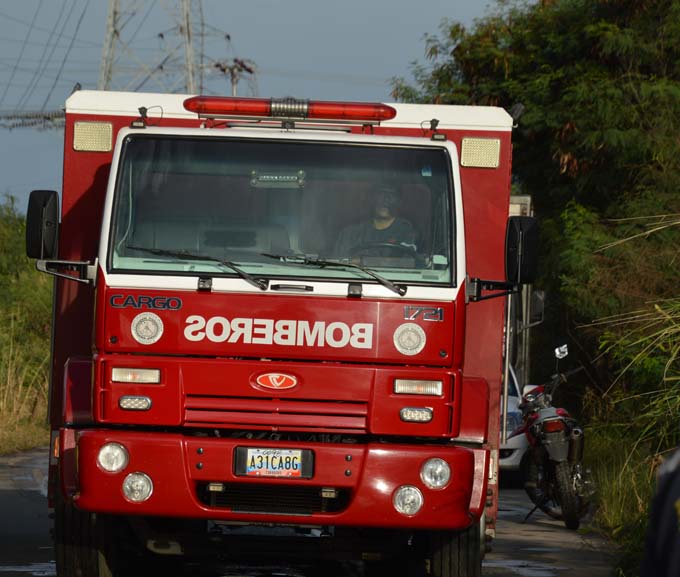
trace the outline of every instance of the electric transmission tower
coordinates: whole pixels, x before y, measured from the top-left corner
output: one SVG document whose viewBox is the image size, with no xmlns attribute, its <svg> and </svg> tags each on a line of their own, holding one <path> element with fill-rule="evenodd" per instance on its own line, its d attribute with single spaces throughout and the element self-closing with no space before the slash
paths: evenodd
<svg viewBox="0 0 680 577">
<path fill-rule="evenodd" d="M 197 41 L 201 44 L 203 37 L 203 13 L 201 0 L 162 0 L 156 3 L 145 0 L 110 0 L 98 84 L 100 90 L 141 90 L 148 86 L 166 92 L 174 92 L 181 89 L 192 94 L 202 85 L 202 62 L 196 62 L 196 55 L 202 56 L 202 46 L 194 46 Z M 150 34 L 149 20 L 158 25 L 166 25 L 163 29 L 155 30 Z M 163 14 L 156 8 L 156 4 L 160 5 Z"/>
<path fill-rule="evenodd" d="M 248 74 L 254 82 L 255 66 L 251 61 L 234 57 L 228 60 L 211 58 L 206 55 L 207 42 L 211 42 L 211 51 L 224 54 L 224 45 L 214 48 L 215 42 L 226 42 L 227 53 L 232 50 L 230 35 L 213 26 L 205 25 L 202 0 L 110 0 L 98 84 L 100 90 L 125 90 L 129 91 L 152 90 L 167 92 L 205 93 L 210 92 L 206 85 L 212 76 L 229 76 L 234 93 L 239 79 Z M 254 84 L 250 83 L 251 92 Z"/>
<path fill-rule="evenodd" d="M 109 0 L 107 20 L 97 86 L 100 90 L 148 91 L 223 94 L 225 78 L 231 88 L 231 93 L 235 96 L 242 80 L 246 80 L 249 95 L 257 95 L 257 67 L 253 61 L 239 57 L 235 52 L 230 35 L 216 27 L 205 23 L 202 0 Z M 22 101 L 12 110 L 0 111 L 0 129 L 30 128 L 45 129 L 63 128 L 65 114 L 60 110 L 48 110 L 47 105 L 55 85 L 55 80 L 41 108 L 27 111 Z M 73 36 L 56 76 L 58 80 L 65 65 L 85 12 L 84 9 L 72 32 Z M 31 87 L 50 66 L 51 53 L 49 58 L 33 72 Z M 64 23 L 58 37 L 51 45 L 53 53 L 58 39 L 64 34 Z M 19 70 L 20 55 L 14 69 Z M 25 92 L 26 98 L 32 93 L 28 88 Z M 73 90 L 81 89 L 78 82 Z M 208 50 L 216 57 L 207 56 Z"/>
</svg>

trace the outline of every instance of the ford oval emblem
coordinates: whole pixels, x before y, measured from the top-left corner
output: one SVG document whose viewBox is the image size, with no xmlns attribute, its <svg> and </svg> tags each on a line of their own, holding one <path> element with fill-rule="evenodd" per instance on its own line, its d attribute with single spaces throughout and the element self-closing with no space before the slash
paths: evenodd
<svg viewBox="0 0 680 577">
<path fill-rule="evenodd" d="M 275 390 L 284 390 L 294 388 L 298 383 L 298 379 L 295 377 L 287 374 L 279 373 L 266 373 L 258 376 L 256 379 L 257 384 L 265 388 Z"/>
</svg>

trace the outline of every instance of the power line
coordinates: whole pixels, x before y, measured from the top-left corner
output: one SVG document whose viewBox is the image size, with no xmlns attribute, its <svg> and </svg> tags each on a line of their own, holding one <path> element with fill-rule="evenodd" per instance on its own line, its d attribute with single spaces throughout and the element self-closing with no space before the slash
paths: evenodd
<svg viewBox="0 0 680 577">
<path fill-rule="evenodd" d="M 65 4 L 62 4 L 60 13 L 54 28 L 52 30 L 41 56 L 40 62 L 34 73 L 33 77 L 27 89 L 20 98 L 17 108 L 22 109 L 30 94 L 40 75 L 44 70 L 43 64 L 52 40 L 53 35 L 60 23 L 64 14 Z M 56 43 L 49 56 L 48 63 L 56 47 Z M 73 8 L 75 1 L 71 6 Z M 66 19 L 63 24 L 66 25 Z M 63 25 L 62 30 L 63 32 Z"/>
<path fill-rule="evenodd" d="M 88 0 L 85 0 L 85 3 L 79 19 L 76 25 L 75 31 L 71 42 L 63 58 L 59 69 L 57 75 L 43 104 L 41 108 L 43 112 L 45 108 L 61 75 L 66 61 L 69 55 L 79 31 L 82 22 L 88 7 Z"/>
<path fill-rule="evenodd" d="M 3 104 L 8 91 L 17 70 L 18 65 L 21 60 L 28 40 L 31 34 L 36 20 L 42 6 L 43 0 L 40 0 L 32 19 L 29 29 L 25 37 L 18 57 L 16 61 L 9 80 L 6 85 L 2 96 L 0 99 L 0 107 Z"/>
<path fill-rule="evenodd" d="M 156 3 L 156 0 L 153 0 L 150 4 L 145 14 L 136 28 L 128 42 L 129 44 L 135 40 L 141 29 L 146 22 L 154 7 Z"/>
<path fill-rule="evenodd" d="M 137 43 L 136 50 L 140 52 L 147 51 L 157 51 L 158 47 L 146 47 L 138 45 L 140 41 L 157 41 L 157 36 L 155 35 L 152 37 L 143 38 Z M 24 39 L 8 37 L 9 36 L 0 36 L 0 43 L 7 43 L 22 44 L 26 41 Z M 83 41 L 76 39 L 74 46 L 89 50 L 92 48 L 93 44 L 89 43 L 88 42 L 86 47 Z M 71 39 L 69 36 L 63 36 L 58 43 L 58 47 L 67 47 Z M 33 41 L 26 42 L 27 46 L 40 47 L 44 47 L 46 42 Z M 65 42 L 61 42 L 62 38 Z M 100 47 L 100 45 L 96 45 L 95 46 Z"/>
<path fill-rule="evenodd" d="M 251 92 L 257 93 L 255 63 L 234 54 L 229 35 L 213 26 L 207 26 L 203 19 L 202 0 L 109 0 L 109 7 L 118 6 L 122 10 L 110 11 L 106 39 L 112 41 L 108 61 L 122 81 L 116 81 L 116 89 L 139 90 L 153 82 L 164 92 L 189 91 L 212 92 L 204 87 L 204 75 L 210 74 L 210 82 L 214 85 L 219 75 L 231 80 L 234 91 L 239 80 L 249 79 Z M 76 82 L 93 76 L 86 60 L 72 61 L 73 49 L 86 44 L 79 37 L 84 26 L 89 0 L 64 0 L 58 4 L 51 5 L 54 25 L 48 30 L 40 26 L 40 19 L 45 17 L 47 2 L 41 1 L 30 23 L 0 11 L 0 18 L 7 16 L 6 20 L 28 26 L 22 41 L 18 59 L 0 59 L 0 70 L 5 70 L 9 81 L 0 90 L 0 128 L 11 129 L 27 127 L 46 129 L 63 126 L 63 113 L 46 110 L 56 91 L 62 90 L 70 77 Z M 216 39 L 227 42 L 227 52 L 232 58 L 211 59 L 206 56 L 205 47 L 216 50 Z M 1 106 L 7 99 L 12 88 L 22 95 L 13 110 L 2 111 Z M 44 41 L 36 41 L 36 34 L 44 29 L 49 32 Z M 39 46 L 33 59 L 26 59 L 30 46 Z M 165 30 L 152 36 L 148 33 L 159 23 Z M 175 25 L 167 29 L 168 19 L 157 13 L 163 9 Z M 34 108 L 32 99 L 38 98 L 42 105 L 39 111 Z M 152 38 L 161 44 L 154 50 L 148 46 Z M 91 51 L 80 51 L 86 58 Z M 225 55 L 223 44 L 218 54 Z M 18 40 L 4 38 L 10 42 Z"/>
<path fill-rule="evenodd" d="M 26 26 L 30 26 L 30 23 L 18 18 L 12 16 L 0 10 L 0 16 L 5 19 L 14 22 L 19 23 Z M 35 26 L 34 29 L 39 31 L 46 32 L 51 34 L 54 32 L 54 28 L 46 28 L 39 26 Z M 99 46 L 99 43 L 85 40 L 81 43 L 91 46 Z M 71 40 L 68 37 L 64 39 Z M 63 4 L 62 6 L 62 12 L 63 10 Z"/>
<path fill-rule="evenodd" d="M 65 115 L 63 111 L 54 111 L 50 112 L 32 112 L 16 113 L 0 114 L 0 128 L 11 130 L 18 128 L 35 128 L 43 130 L 58 128 L 63 128 L 65 119 Z"/>
<path fill-rule="evenodd" d="M 35 67 L 28 65 L 40 62 L 37 58 L 23 58 L 22 60 L 23 66 L 20 66 L 16 69 L 21 72 L 33 71 Z M 84 59 L 72 58 L 68 60 L 70 64 L 78 64 L 91 65 L 98 68 L 98 62 L 94 61 L 91 59 Z M 13 62 L 15 58 L 6 58 L 0 57 L 0 66 L 1 66 L 7 69 L 14 67 L 9 62 Z"/>
</svg>

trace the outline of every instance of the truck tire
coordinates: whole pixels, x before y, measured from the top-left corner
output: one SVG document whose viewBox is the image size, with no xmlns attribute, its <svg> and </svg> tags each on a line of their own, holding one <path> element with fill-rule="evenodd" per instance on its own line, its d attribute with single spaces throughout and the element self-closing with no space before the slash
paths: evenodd
<svg viewBox="0 0 680 577">
<path fill-rule="evenodd" d="M 439 531 L 430 533 L 430 569 L 429 574 L 433 577 L 480 577 L 482 560 L 480 541 L 480 525 L 475 522 L 468 529 L 461 531 Z"/>
<path fill-rule="evenodd" d="M 562 518 L 567 528 L 574 530 L 578 529 L 580 522 L 580 500 L 575 488 L 570 465 L 566 460 L 555 464 L 555 482 L 556 496 L 561 506 Z"/>
<path fill-rule="evenodd" d="M 57 573 L 57 577 L 116 577 L 122 573 L 116 566 L 116 550 L 118 541 L 114 532 L 111 518 L 80 511 L 71 504 L 59 499 L 55 505 L 54 518 L 54 541 Z"/>
</svg>

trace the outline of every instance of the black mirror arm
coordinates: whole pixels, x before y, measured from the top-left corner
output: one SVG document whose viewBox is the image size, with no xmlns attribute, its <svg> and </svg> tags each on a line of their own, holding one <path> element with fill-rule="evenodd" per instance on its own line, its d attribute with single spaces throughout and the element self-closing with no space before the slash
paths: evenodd
<svg viewBox="0 0 680 577">
<path fill-rule="evenodd" d="M 466 284 L 466 300 L 474 302 L 505 296 L 515 293 L 518 289 L 518 285 L 504 281 L 485 280 L 477 278 L 468 278 Z M 484 291 L 498 291 L 491 294 L 482 294 Z"/>
<path fill-rule="evenodd" d="M 36 269 L 41 272 L 74 281 L 94 285 L 96 280 L 97 258 L 94 263 L 76 261 L 54 260 L 45 260 L 41 259 L 36 261 Z"/>
</svg>

